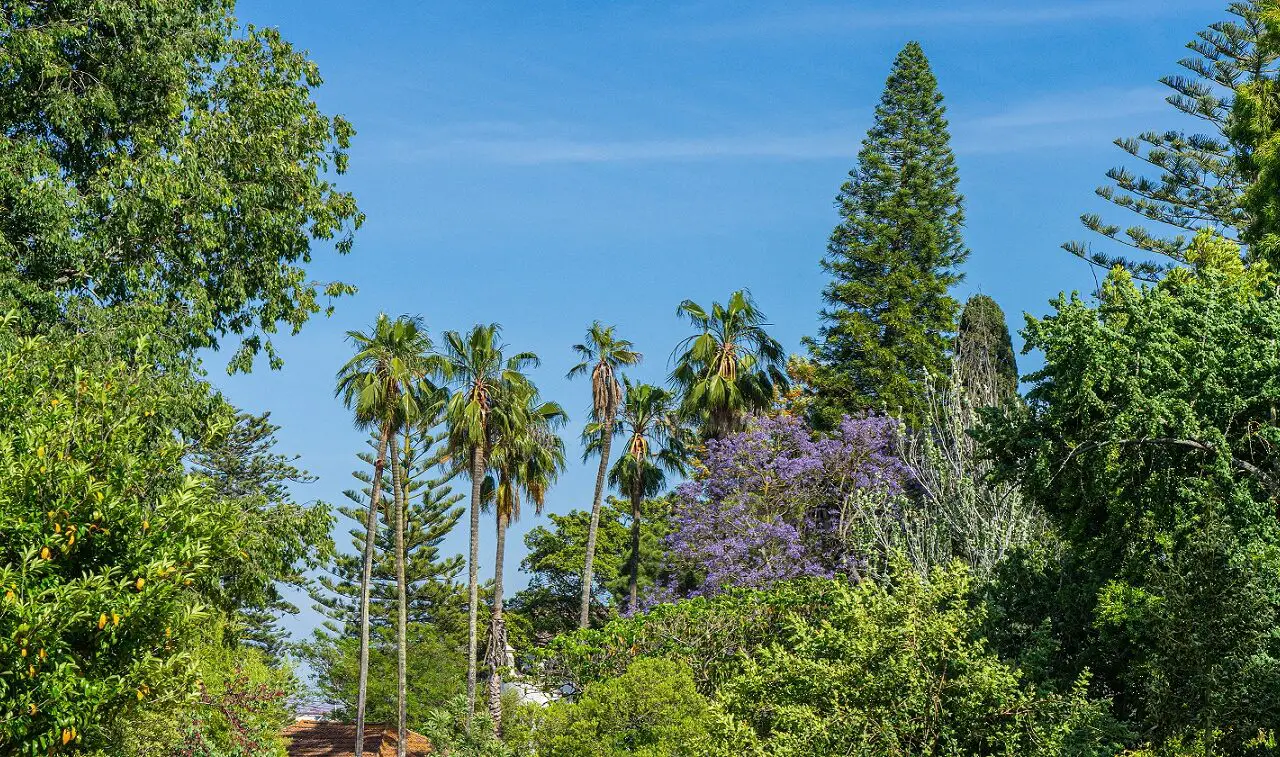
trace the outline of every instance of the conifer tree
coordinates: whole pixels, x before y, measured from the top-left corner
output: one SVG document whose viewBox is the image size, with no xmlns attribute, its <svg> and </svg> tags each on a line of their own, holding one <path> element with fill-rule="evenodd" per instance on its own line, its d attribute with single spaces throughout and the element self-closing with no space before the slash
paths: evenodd
<svg viewBox="0 0 1280 757">
<path fill-rule="evenodd" d="M 1186 46 L 1195 54 L 1178 62 L 1186 73 L 1160 79 L 1172 91 L 1166 99 L 1175 109 L 1202 122 L 1204 132 L 1176 130 L 1152 131 L 1114 143 L 1155 175 L 1147 177 L 1121 165 L 1106 172 L 1111 183 L 1095 190 L 1100 197 L 1142 217 L 1151 226 L 1113 224 L 1094 213 L 1081 216 L 1084 227 L 1131 251 L 1125 255 L 1098 249 L 1083 240 L 1064 243 L 1064 249 L 1106 270 L 1120 264 L 1141 280 L 1159 279 L 1174 265 L 1185 264 L 1196 232 L 1205 227 L 1238 244 L 1244 257 L 1280 262 L 1273 240 L 1280 229 L 1269 168 L 1276 163 L 1274 139 L 1277 108 L 1267 106 L 1277 85 L 1276 65 L 1280 57 L 1275 30 L 1278 20 L 1274 0 L 1245 0 L 1228 4 L 1229 19 L 1212 24 Z"/>
<path fill-rule="evenodd" d="M 334 552 L 330 533 L 334 520 L 328 505 L 322 502 L 300 503 L 295 500 L 289 486 L 313 483 L 316 477 L 297 467 L 298 457 L 280 453 L 276 434 L 281 428 L 270 421 L 270 413 L 256 415 L 238 411 L 227 433 L 195 444 L 188 463 L 203 476 L 212 494 L 235 505 L 258 528 L 238 534 L 238 546 L 254 559 L 221 575 L 216 602 L 234 619 L 226 630 L 230 638 L 260 647 L 275 659 L 284 651 L 287 633 L 279 624 L 283 616 L 299 613 L 282 590 L 286 586 L 302 590 L 310 585 L 307 572 L 324 564 Z"/>
<path fill-rule="evenodd" d="M 954 379 L 959 382 L 968 401 L 976 407 L 992 407 L 1004 404 L 1017 396 L 1019 380 L 1015 353 L 1003 310 L 994 299 L 986 295 L 979 294 L 971 297 L 965 304 L 960 319 L 954 347 Z"/>
<path fill-rule="evenodd" d="M 463 496 L 451 490 L 452 471 L 437 472 L 446 453 L 439 435 L 422 434 L 406 455 L 401 448 L 407 502 L 406 533 L 406 575 L 408 623 L 434 625 L 446 636 L 464 630 L 463 598 L 456 582 L 465 564 L 462 555 L 441 556 L 440 545 L 464 512 L 456 506 Z M 319 579 L 321 590 L 313 594 L 317 609 L 327 617 L 323 634 L 339 637 L 355 628 L 358 621 L 359 581 L 361 569 L 359 554 L 342 554 L 335 559 L 328 575 Z M 380 509 L 370 606 L 371 624 L 383 630 L 391 627 L 397 603 L 393 535 L 386 511 Z M 358 524 L 351 532 L 356 550 L 362 547 L 365 536 L 362 519 L 370 495 L 373 454 L 367 451 L 358 456 L 366 468 L 352 472 L 361 489 L 344 492 L 351 504 L 338 507 L 341 512 Z M 390 489 L 389 471 L 383 486 Z M 369 443 L 375 449 L 376 438 Z"/>
<path fill-rule="evenodd" d="M 836 202 L 843 220 L 832 233 L 823 267 L 833 278 L 825 290 L 820 336 L 807 341 L 816 366 L 813 382 L 818 395 L 815 407 L 818 422 L 832 425 L 841 414 L 880 409 L 912 419 L 919 414 L 926 379 L 947 374 L 947 352 L 959 305 L 948 292 L 962 278 L 957 268 L 969 255 L 962 241 L 963 208 L 942 96 L 921 46 L 912 41 L 898 54 L 857 161 Z"/>
</svg>

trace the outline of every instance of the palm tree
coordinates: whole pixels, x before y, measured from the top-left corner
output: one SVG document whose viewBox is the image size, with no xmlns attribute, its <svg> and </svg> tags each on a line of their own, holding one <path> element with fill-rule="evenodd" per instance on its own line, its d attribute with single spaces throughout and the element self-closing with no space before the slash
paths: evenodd
<svg viewBox="0 0 1280 757">
<path fill-rule="evenodd" d="M 400 453 L 392 452 L 391 457 L 393 496 L 395 515 L 393 523 L 395 544 L 395 565 L 398 601 L 397 606 L 397 757 L 405 757 L 406 746 L 407 694 L 407 613 L 408 603 L 406 573 L 406 530 L 409 490 L 405 469 L 413 460 L 413 441 L 415 434 L 426 434 L 438 423 L 447 399 L 447 392 L 424 378 L 408 389 L 414 394 L 412 402 L 405 403 L 401 426 L 404 447 Z M 444 372 L 437 356 L 431 356 L 430 369 L 437 373 Z"/>
<path fill-rule="evenodd" d="M 424 383 L 428 375 L 445 370 L 431 354 L 432 343 L 420 320 L 403 316 L 394 320 L 380 313 L 370 334 L 350 330 L 347 335 L 357 352 L 338 372 L 335 393 L 353 413 L 357 427 L 377 429 L 379 437 L 367 517 L 361 584 L 360 617 L 361 631 L 355 745 L 356 757 L 363 757 L 364 721 L 368 679 L 370 622 L 369 617 L 370 586 L 382 482 L 388 448 L 398 431 L 419 416 Z M 400 580 L 401 613 L 403 609 L 403 536 L 399 531 L 403 521 L 397 514 L 397 570 Z M 391 449 L 395 507 L 399 509 L 398 453 Z M 404 690 L 401 686 L 399 729 L 404 732 Z M 402 650 L 405 642 L 402 634 L 399 641 Z"/>
<path fill-rule="evenodd" d="M 621 389 L 617 376 L 617 368 L 638 364 L 643 356 L 634 350 L 632 343 L 615 337 L 613 326 L 604 326 L 597 320 L 589 329 L 584 342 L 572 347 L 582 360 L 568 372 L 567 378 L 590 374 L 592 382 L 592 410 L 591 423 L 599 428 L 599 438 L 602 443 L 596 446 L 600 455 L 584 561 L 579 626 L 587 629 L 589 621 L 593 564 L 598 533 L 604 487 L 609 463 L 615 421 L 621 397 Z M 588 456 L 593 451 L 589 445 Z"/>
<path fill-rule="evenodd" d="M 477 667 L 478 577 L 480 514 L 483 501 L 482 489 L 495 430 L 509 426 L 508 412 L 513 398 L 528 384 L 524 371 L 538 364 L 538 357 L 532 353 L 520 353 L 507 358 L 500 340 L 501 328 L 498 324 L 476 325 L 465 336 L 452 330 L 444 333 L 444 359 L 456 391 L 447 399 L 445 414 L 451 456 L 457 461 L 467 461 L 472 486 L 470 520 L 469 584 L 468 728 L 475 708 Z"/>
<path fill-rule="evenodd" d="M 493 472 L 487 483 L 495 511 L 497 530 L 492 612 L 487 657 L 491 672 L 488 684 L 488 702 L 495 734 L 501 730 L 501 668 L 505 661 L 506 639 L 503 611 L 505 538 L 508 525 L 519 519 L 522 497 L 535 504 L 535 514 L 541 514 L 546 493 L 566 464 L 564 442 L 554 431 L 567 420 L 564 411 L 558 403 L 542 401 L 531 383 L 516 392 L 503 428 L 496 435 L 489 464 Z"/>
<path fill-rule="evenodd" d="M 710 312 L 691 300 L 684 300 L 677 309 L 677 315 L 687 318 L 701 331 L 680 342 L 673 354 L 678 353 L 670 380 L 683 394 L 681 410 L 685 417 L 698 423 L 704 439 L 718 438 L 744 428 L 746 414 L 766 409 L 772 404 L 775 388 L 785 391 L 788 382 L 784 367 L 785 355 L 781 345 L 766 333 L 764 316 L 746 289 L 731 293 L 727 306 L 715 302 Z"/>
<path fill-rule="evenodd" d="M 666 473 L 684 474 L 687 430 L 680 422 L 677 397 L 667 389 L 647 384 L 633 384 L 624 380 L 625 390 L 620 412 L 618 431 L 626 440 L 626 451 L 609 473 L 610 484 L 629 497 L 631 506 L 630 551 L 627 568 L 629 577 L 628 612 L 633 615 L 638 610 L 638 582 L 642 505 L 644 498 L 656 496 L 666 486 Z"/>
</svg>

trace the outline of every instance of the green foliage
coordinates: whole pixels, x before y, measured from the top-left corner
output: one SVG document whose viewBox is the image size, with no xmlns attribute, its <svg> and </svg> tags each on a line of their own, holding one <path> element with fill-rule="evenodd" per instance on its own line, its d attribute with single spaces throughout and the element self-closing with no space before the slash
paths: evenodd
<svg viewBox="0 0 1280 757">
<path fill-rule="evenodd" d="M 585 630 L 555 638 L 543 652 L 542 676 L 548 689 L 566 684 L 578 691 L 593 682 L 620 676 L 635 657 L 661 657 L 678 661 L 689 667 L 699 691 L 708 696 L 740 669 L 743 658 L 784 633 L 786 617 L 816 617 L 821 613 L 835 587 L 830 581 L 784 583 L 769 591 L 735 589 L 710 598 L 700 597 L 655 606 L 643 614 L 610 622 L 601 629 Z"/>
<path fill-rule="evenodd" d="M 1123 165 L 1106 172 L 1112 184 L 1098 188 L 1097 195 L 1157 226 L 1122 226 L 1106 222 L 1097 214 L 1085 214 L 1081 219 L 1086 229 L 1155 259 L 1137 259 L 1095 250 L 1087 243 L 1075 241 L 1063 245 L 1066 250 L 1102 268 L 1125 267 L 1137 278 L 1155 279 L 1185 261 L 1194 234 L 1204 227 L 1214 228 L 1233 242 L 1261 242 L 1272 221 L 1266 221 L 1269 188 L 1274 188 L 1274 178 L 1262 175 L 1273 162 L 1274 144 L 1268 144 L 1276 110 L 1273 105 L 1258 100 L 1273 97 L 1280 48 L 1274 44 L 1274 20 L 1262 23 L 1271 0 L 1233 0 L 1227 7 L 1230 18 L 1212 24 L 1186 46 L 1195 54 L 1178 62 L 1187 73 L 1163 77 L 1160 82 L 1173 91 L 1167 99 L 1174 108 L 1205 123 L 1208 133 L 1190 133 L 1178 130 L 1144 132 L 1137 137 L 1117 139 L 1114 143 L 1137 162 L 1158 170 L 1158 177 L 1141 176 Z M 1266 245 L 1248 251 L 1251 259 L 1275 260 Z M 1171 237 L 1161 235 L 1168 228 L 1183 232 Z"/>
<path fill-rule="evenodd" d="M 531 575 L 528 587 L 515 595 L 509 605 L 509 614 L 518 614 L 528 621 L 527 635 L 517 639 L 514 633 L 520 626 L 512 627 L 512 643 L 517 652 L 525 652 L 535 645 L 546 645 L 553 637 L 577 629 L 582 570 L 590 512 L 575 510 L 565 515 L 549 514 L 550 526 L 540 525 L 530 530 L 524 537 L 527 553 L 521 564 L 521 570 Z M 630 553 L 627 519 L 618 502 L 611 499 L 601 510 L 593 574 L 593 616 L 598 626 L 625 607 L 628 590 L 627 563 Z M 640 572 L 642 586 L 652 585 L 662 567 L 664 551 L 661 539 L 665 532 L 660 503 L 651 501 L 645 504 L 645 512 L 650 515 L 641 522 L 641 549 Z"/>
<path fill-rule="evenodd" d="M 1173 270 L 1157 286 L 1140 288 L 1119 268 L 1104 282 L 1096 308 L 1073 296 L 1056 299 L 1053 316 L 1027 320 L 1027 346 L 1045 353 L 1045 367 L 1033 374 L 1027 410 L 992 419 L 984 434 L 1006 478 L 1017 482 L 1054 522 L 1065 546 L 1064 554 L 1021 563 L 996 593 L 995 610 L 1008 630 L 1002 647 L 1038 649 L 1051 663 L 1050 674 L 1064 682 L 1086 667 L 1094 673 L 1097 689 L 1114 694 L 1117 713 L 1153 743 L 1223 731 L 1215 743 L 1229 753 L 1246 753 L 1244 744 L 1280 720 L 1280 551 L 1280 529 L 1274 505 L 1278 490 L 1273 450 L 1278 441 L 1280 311 L 1267 265 L 1244 266 L 1237 246 L 1201 231 L 1185 254 L 1192 267 Z"/>
<path fill-rule="evenodd" d="M 244 518 L 230 500 L 216 496 L 209 485 L 183 470 L 184 445 L 174 436 L 175 420 L 192 425 L 192 385 L 182 374 L 171 375 L 149 369 L 145 344 L 127 360 L 87 364 L 77 352 L 83 340 L 71 337 L 60 345 L 41 338 L 17 339 L 0 326 L 0 524 L 0 702 L 4 702 L 0 738 L 5 751 L 30 754 L 102 743 L 106 718 L 123 716 L 150 696 L 157 695 L 191 663 L 185 651 L 192 628 L 209 614 L 203 597 L 222 595 L 220 577 L 251 559 L 235 544 Z M 215 413 L 207 419 L 215 426 L 228 415 Z"/>
<path fill-rule="evenodd" d="M 426 713 L 458 693 L 465 664 L 466 627 L 464 598 L 456 582 L 463 566 L 462 556 L 443 556 L 439 547 L 464 513 L 457 505 L 462 497 L 449 486 L 456 473 L 439 468 L 447 455 L 441 435 L 414 431 L 408 449 L 398 444 L 406 503 L 407 693 L 408 724 L 413 729 L 425 721 Z M 337 706 L 340 717 L 351 717 L 357 703 L 359 610 L 362 563 L 357 553 L 336 555 L 311 595 L 327 620 L 301 649 L 302 656 L 313 666 L 321 693 Z M 394 631 L 397 597 L 392 526 L 385 505 L 378 513 L 370 605 L 371 638 L 368 713 L 375 720 L 394 723 L 396 711 L 396 664 Z M 365 468 L 352 472 L 359 488 L 345 492 L 350 504 L 339 509 L 357 524 L 351 531 L 351 546 L 360 551 L 366 541 L 363 520 L 371 493 L 374 456 L 368 452 L 358 455 Z M 379 444 L 375 434 L 369 443 L 372 449 Z"/>
<path fill-rule="evenodd" d="M 959 305 L 948 292 L 962 277 L 956 270 L 969 256 L 961 237 L 963 210 L 942 95 L 921 46 L 912 41 L 899 53 L 855 166 L 836 201 L 843 221 L 832 233 L 823 267 L 833 278 L 824 291 L 823 323 L 818 340 L 806 340 L 817 369 L 811 379 L 818 395 L 815 408 L 820 426 L 834 426 L 842 415 L 873 411 L 901 414 L 910 423 L 917 419 L 924 403 L 923 390 L 928 376 L 941 381 L 947 372 L 948 334 L 954 330 Z"/>
<path fill-rule="evenodd" d="M 238 640 L 256 644 L 277 657 L 282 651 L 285 633 L 278 625 L 280 614 L 296 614 L 299 610 L 282 596 L 281 586 L 305 587 L 310 583 L 304 573 L 323 564 L 334 550 L 330 532 L 335 521 L 325 503 L 300 504 L 294 500 L 289 486 L 314 482 L 314 477 L 295 466 L 297 459 L 276 451 L 278 427 L 269 421 L 269 413 L 258 416 L 238 412 L 229 432 L 199 444 L 190 461 L 208 481 L 212 493 L 234 505 L 246 527 L 237 534 L 238 549 L 253 557 L 222 577 L 221 610 L 237 616 L 233 631 Z"/>
<path fill-rule="evenodd" d="M 714 302 L 710 311 L 689 299 L 681 303 L 676 312 L 700 331 L 684 340 L 676 347 L 671 381 L 682 393 L 681 412 L 685 418 L 698 426 L 704 438 L 718 438 L 743 428 L 748 414 L 772 407 L 776 390 L 785 391 L 789 383 L 784 368 L 785 356 L 781 345 L 768 334 L 766 317 L 747 290 L 738 290 L 731 294 L 726 304 Z"/>
<path fill-rule="evenodd" d="M 619 677 L 589 685 L 575 701 L 560 701 L 551 705 L 533 733 L 537 754 L 559 757 L 609 757 L 627 755 L 646 755 L 650 757 L 669 757 L 703 755 L 710 746 L 709 702 L 696 691 L 690 669 L 679 663 L 659 658 L 637 660 Z"/>
<path fill-rule="evenodd" d="M 321 308 L 320 299 L 355 291 L 348 284 L 313 284 L 304 271 L 315 240 L 335 240 L 340 253 L 350 249 L 352 229 L 363 221 L 352 197 L 334 187 L 330 175 L 345 173 L 352 128 L 344 119 L 321 114 L 311 95 L 322 82 L 317 67 L 272 29 L 240 25 L 232 15 L 232 0 L 131 2 L 78 0 L 64 3 L 19 2 L 0 14 L 0 81 L 6 93 L 0 111 L 0 205 L 8 210 L 0 219 L 0 273 L 18 273 L 26 296 L 90 294 L 104 304 L 146 301 L 165 307 L 191 346 L 214 346 L 222 336 L 248 334 L 230 365 L 247 371 L 259 349 L 278 362 L 268 336 L 284 324 L 295 331 Z"/>
<path fill-rule="evenodd" d="M 137 711 L 112 722 L 111 748 L 100 751 L 102 757 L 285 757 L 285 747 L 281 730 L 293 721 L 291 698 L 299 693 L 300 684 L 289 667 L 274 667 L 260 649 L 229 646 L 221 628 L 217 627 L 192 652 L 193 664 L 182 681 L 183 688 L 167 699 L 148 699 Z"/>
<path fill-rule="evenodd" d="M 969 298 L 962 311 L 954 344 L 954 377 L 968 401 L 976 407 L 997 406 L 1017 398 L 1019 380 L 1016 358 L 1004 313 L 996 301 L 988 296 L 979 294 Z"/>
<path fill-rule="evenodd" d="M 398 446 L 406 494 L 406 584 L 408 621 L 433 624 L 444 634 L 457 633 L 462 624 L 462 597 L 456 584 L 464 563 L 461 555 L 441 555 L 441 544 L 462 517 L 461 494 L 453 491 L 451 484 L 457 472 L 440 468 L 447 455 L 440 434 L 414 432 L 407 452 L 402 444 Z M 326 619 L 324 633 L 334 637 L 353 632 L 358 625 L 361 560 L 357 554 L 336 554 L 311 594 Z M 378 514 L 371 592 L 371 621 L 376 625 L 391 624 L 397 599 L 394 563 L 394 539 L 385 504 Z M 350 504 L 339 507 L 340 512 L 356 524 L 351 530 L 351 546 L 358 552 L 365 544 L 364 520 L 371 494 L 373 452 L 359 453 L 358 458 L 364 467 L 352 472 L 358 488 L 344 492 Z M 389 475 L 384 475 L 383 492 L 390 489 Z M 371 450 L 378 446 L 376 436 L 368 441 Z"/>
<path fill-rule="evenodd" d="M 448 633 L 429 623 L 414 622 L 407 625 L 406 632 L 406 721 L 409 728 L 419 731 L 428 722 L 430 710 L 441 706 L 463 691 L 466 670 L 465 631 Z M 345 636 L 316 638 L 305 647 L 305 656 L 315 671 L 319 694 L 337 706 L 333 717 L 354 722 L 358 694 L 359 640 L 353 633 Z M 371 640 L 366 715 L 366 722 L 395 723 L 397 718 L 397 663 L 393 615 L 379 617 Z"/>
<path fill-rule="evenodd" d="M 1101 705 L 1086 698 L 1086 676 L 1060 694 L 1036 687 L 1015 668 L 1001 661 L 981 637 L 983 614 L 969 605 L 969 574 L 959 566 L 936 569 L 927 579 L 902 567 L 888 584 L 805 578 L 764 591 L 747 591 L 661 606 L 646 614 L 555 640 L 545 667 L 551 680 L 567 680 L 581 691 L 579 704 L 553 706 L 544 729 L 549 734 L 567 733 L 579 743 L 613 743 L 606 734 L 628 710 L 624 694 L 643 704 L 648 690 L 663 691 L 662 699 L 681 704 L 680 719 L 707 716 L 704 725 L 714 753 L 775 755 L 992 754 L 1022 755 L 1113 754 L 1124 734 Z M 654 676 L 678 682 L 679 692 L 668 692 L 649 678 Z M 642 667 L 658 659 L 677 669 Z M 709 710 L 692 698 L 695 691 L 711 702 Z M 699 727 L 684 725 L 685 734 L 700 734 Z"/>
<path fill-rule="evenodd" d="M 1252 77 L 1238 85 L 1231 107 L 1228 134 L 1234 143 L 1251 147 L 1237 156 L 1237 165 L 1242 174 L 1255 178 L 1244 189 L 1241 199 L 1241 206 L 1247 215 L 1248 225 L 1241 230 L 1242 239 L 1251 245 L 1251 258 L 1268 260 L 1274 266 L 1280 262 L 1280 198 L 1280 82 L 1274 74 L 1269 76 Z M 1280 7 L 1272 0 L 1260 0 L 1253 11 L 1260 22 L 1262 33 L 1256 44 L 1257 54 L 1262 60 L 1273 61 L 1280 59 Z"/>
<path fill-rule="evenodd" d="M 510 698 L 504 699 L 504 720 L 515 720 L 513 733 L 504 740 L 495 735 L 489 713 L 482 708 L 472 714 L 469 710 L 467 696 L 461 695 L 430 712 L 420 731 L 438 751 L 453 757 L 501 757 L 532 756 L 530 749 L 530 724 L 536 721 L 536 715 L 529 709 L 515 704 Z"/>
<path fill-rule="evenodd" d="M 1066 696 L 1045 695 L 1025 684 L 1017 671 L 1000 661 L 977 634 L 981 617 L 967 605 L 968 577 L 963 569 L 935 570 L 928 583 L 908 573 L 887 590 L 869 581 L 855 586 L 837 583 L 821 616 L 790 620 L 783 635 L 747 658 L 741 672 L 719 689 L 717 703 L 740 722 L 753 727 L 769 755 L 999 754 L 1014 755 L 1047 755 L 1109 753 L 1101 748 L 1111 724 L 1103 708 L 1086 700 L 1083 681 Z"/>
</svg>

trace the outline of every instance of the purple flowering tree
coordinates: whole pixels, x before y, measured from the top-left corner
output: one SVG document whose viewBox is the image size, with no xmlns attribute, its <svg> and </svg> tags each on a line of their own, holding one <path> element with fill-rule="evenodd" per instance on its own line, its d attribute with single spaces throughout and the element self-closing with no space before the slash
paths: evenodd
<svg viewBox="0 0 1280 757">
<path fill-rule="evenodd" d="M 683 580 L 669 584 L 658 601 L 679 596 L 713 595 L 733 587 L 762 587 L 799 576 L 829 576 L 839 573 L 858 579 L 869 563 L 886 550 L 893 536 L 884 524 L 895 519 L 909 474 L 898 452 L 900 423 L 884 416 L 846 417 L 832 435 L 816 435 L 802 419 L 787 415 L 753 418 L 746 430 L 709 443 L 694 478 L 677 489 L 668 544 L 674 570 Z"/>
</svg>

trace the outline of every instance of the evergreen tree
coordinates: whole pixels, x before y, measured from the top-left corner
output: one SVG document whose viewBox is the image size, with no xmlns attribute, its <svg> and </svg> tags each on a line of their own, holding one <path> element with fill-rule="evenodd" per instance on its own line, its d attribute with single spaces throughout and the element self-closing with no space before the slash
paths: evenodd
<svg viewBox="0 0 1280 757">
<path fill-rule="evenodd" d="M 881 409 L 913 419 L 919 414 L 927 375 L 942 376 L 947 373 L 948 334 L 953 330 L 958 306 L 948 290 L 963 278 L 956 269 L 969 255 L 961 237 L 963 209 L 942 97 L 921 46 L 912 41 L 899 53 L 854 169 L 836 200 L 843 222 L 832 232 L 823 268 L 833 276 L 824 293 L 825 302 L 819 339 L 807 341 L 815 363 L 816 415 L 823 425 L 835 424 L 841 414 Z"/>
<path fill-rule="evenodd" d="M 434 475 L 446 455 L 441 435 L 419 434 L 407 453 L 401 448 L 407 495 L 406 540 L 406 574 L 408 622 L 436 626 L 444 636 L 465 631 L 463 599 L 456 582 L 465 564 L 462 555 L 443 557 L 439 547 L 464 512 L 455 505 L 463 498 L 448 485 L 456 473 L 448 471 Z M 319 578 L 320 590 L 312 593 L 318 610 L 328 618 L 320 634 L 335 638 L 352 633 L 357 629 L 361 559 L 358 554 L 342 554 L 334 560 L 328 575 Z M 375 558 L 370 603 L 371 624 L 385 631 L 392 625 L 397 603 L 392 529 L 385 509 L 379 511 L 378 530 L 375 540 Z M 361 549 L 366 535 L 362 520 L 370 494 L 373 454 L 368 451 L 357 456 L 368 468 L 352 472 L 361 489 L 344 492 L 351 504 L 338 507 L 341 512 L 358 524 L 350 531 L 355 549 Z M 384 490 L 390 488 L 389 471 L 385 472 Z M 376 448 L 377 438 L 372 438 L 369 445 Z"/>
<path fill-rule="evenodd" d="M 1017 396 L 1019 380 L 1015 353 L 1003 311 L 994 299 L 978 293 L 966 302 L 961 315 L 954 346 L 954 361 L 953 376 L 960 383 L 967 401 L 975 407 L 990 407 L 1001 405 Z"/>
<path fill-rule="evenodd" d="M 229 638 L 259 646 L 274 658 L 283 650 L 286 633 L 279 625 L 281 615 L 298 613 L 298 608 L 285 598 L 281 586 L 304 588 L 309 584 L 305 572 L 322 564 L 334 553 L 330 533 L 334 520 L 326 503 L 299 504 L 292 496 L 289 485 L 313 483 L 316 477 L 297 467 L 298 457 L 280 453 L 276 448 L 278 426 L 270 422 L 270 412 L 260 415 L 238 412 L 229 432 L 211 441 L 199 443 L 189 461 L 202 473 L 215 495 L 236 505 L 257 528 L 239 535 L 239 546 L 254 559 L 229 571 L 221 578 L 224 609 L 236 620 L 227 630 Z"/>
<path fill-rule="evenodd" d="M 1124 166 L 1106 172 L 1113 185 L 1097 188 L 1097 195 L 1158 225 L 1153 230 L 1143 226 L 1120 227 L 1106 222 L 1097 214 L 1083 214 L 1082 223 L 1090 230 L 1147 256 L 1142 260 L 1095 250 L 1086 242 L 1074 241 L 1064 244 L 1066 250 L 1098 266 L 1108 269 L 1121 264 L 1138 278 L 1149 280 L 1162 276 L 1175 264 L 1184 263 L 1195 232 L 1205 226 L 1231 241 L 1242 243 L 1241 251 L 1246 257 L 1275 259 L 1263 246 L 1252 245 L 1280 228 L 1264 190 L 1247 199 L 1249 188 L 1266 179 L 1273 149 L 1267 149 L 1277 119 L 1275 106 L 1267 107 L 1276 86 L 1275 64 L 1280 58 L 1280 47 L 1273 42 L 1274 11 L 1269 0 L 1248 0 L 1229 4 L 1231 19 L 1212 24 L 1186 46 L 1196 54 L 1178 62 L 1190 75 L 1170 75 L 1160 81 L 1173 91 L 1166 100 L 1179 111 L 1207 123 L 1207 133 L 1190 133 L 1179 130 L 1143 133 L 1137 137 L 1116 140 L 1115 144 L 1134 158 L 1158 170 L 1156 178 L 1139 175 Z M 1161 235 L 1170 230 L 1192 234 Z M 1272 217 L 1270 228 L 1259 219 Z"/>
</svg>

